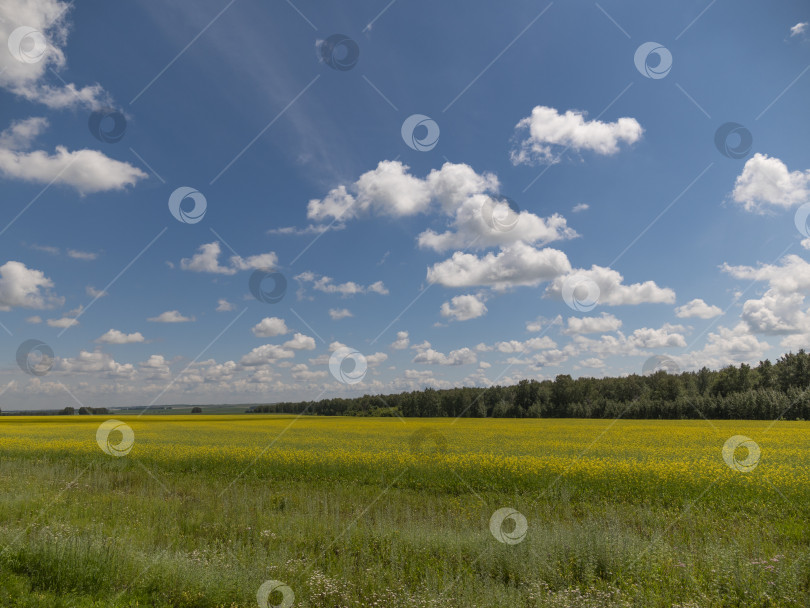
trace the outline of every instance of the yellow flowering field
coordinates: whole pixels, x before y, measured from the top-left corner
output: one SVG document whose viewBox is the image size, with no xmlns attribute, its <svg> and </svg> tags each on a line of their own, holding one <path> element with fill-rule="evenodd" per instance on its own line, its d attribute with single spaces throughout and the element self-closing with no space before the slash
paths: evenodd
<svg viewBox="0 0 810 608">
<path fill-rule="evenodd" d="M 247 415 L 188 415 L 32 417 L 0 417 L 0 606 L 86 608 L 255 608 L 260 590 L 282 587 L 265 606 L 336 608 L 386 607 L 655 608 L 806 607 L 810 602 L 810 425 L 804 422 L 529 419 L 421 419 Z"/>
<path fill-rule="evenodd" d="M 674 487 L 732 483 L 802 494 L 810 488 L 810 427 L 802 422 L 724 421 L 633 421 L 546 419 L 413 419 L 338 417 L 333 418 L 256 415 L 226 416 L 160 415 L 118 417 L 133 430 L 134 441 L 127 457 L 170 469 L 203 465 L 222 474 L 258 475 L 274 477 L 329 476 L 400 478 L 403 483 L 444 486 L 463 482 L 477 489 L 523 490 L 536 487 L 539 481 L 559 477 L 597 482 L 615 479 L 625 484 L 646 481 Z M 0 420 L 0 448 L 5 452 L 105 457 L 96 440 L 97 427 L 108 417 L 5 417 Z M 724 443 L 734 436 L 748 437 L 761 451 L 751 471 L 730 467 L 723 457 Z"/>
</svg>

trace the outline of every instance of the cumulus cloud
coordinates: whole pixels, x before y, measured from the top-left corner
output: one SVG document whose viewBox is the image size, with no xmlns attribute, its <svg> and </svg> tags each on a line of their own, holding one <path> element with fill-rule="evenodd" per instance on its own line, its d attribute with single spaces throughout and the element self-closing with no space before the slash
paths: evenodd
<svg viewBox="0 0 810 608">
<path fill-rule="evenodd" d="M 408 348 L 409 344 L 409 333 L 406 331 L 398 331 L 397 334 L 397 339 L 391 344 L 391 348 L 397 350 L 402 350 Z"/>
<path fill-rule="evenodd" d="M 554 349 L 557 345 L 549 336 L 542 336 L 541 337 L 531 338 L 525 341 L 514 340 L 497 342 L 491 347 L 481 344 L 475 349 L 483 352 L 494 350 L 498 352 L 506 354 L 525 353 L 540 350 Z"/>
<path fill-rule="evenodd" d="M 643 348 L 683 347 L 687 346 L 684 336 L 680 332 L 684 331 L 684 327 L 680 325 L 665 324 L 664 326 L 658 329 L 648 328 L 642 328 L 635 330 L 628 340 L 630 344 Z"/>
<path fill-rule="evenodd" d="M 91 352 L 82 350 L 75 358 L 56 358 L 54 365 L 55 370 L 73 373 L 97 373 L 102 372 L 116 376 L 131 376 L 135 370 L 133 364 L 121 364 L 115 361 L 111 355 L 101 352 Z"/>
<path fill-rule="evenodd" d="M 751 212 L 762 212 L 770 206 L 781 208 L 786 208 L 806 202 L 808 198 L 808 184 L 810 184 L 810 171 L 789 171 L 786 165 L 780 159 L 757 153 L 745 163 L 742 173 L 736 179 L 732 195 L 734 201 L 742 205 L 745 210 Z"/>
<path fill-rule="evenodd" d="M 530 332 L 538 332 L 546 329 L 553 325 L 562 325 L 563 321 L 561 315 L 557 315 L 554 319 L 548 319 L 541 316 L 532 321 L 526 322 L 526 330 Z"/>
<path fill-rule="evenodd" d="M 118 344 L 141 343 L 145 341 L 144 337 L 140 332 L 136 332 L 128 334 L 115 329 L 110 329 L 96 340 L 97 343 Z"/>
<path fill-rule="evenodd" d="M 226 312 L 234 310 L 235 306 L 226 299 L 218 299 L 216 310 L 218 312 Z"/>
<path fill-rule="evenodd" d="M 714 305 L 709 305 L 702 299 L 696 298 L 684 305 L 680 306 L 675 309 L 676 316 L 680 318 L 696 318 L 707 319 L 722 315 L 722 309 Z"/>
<path fill-rule="evenodd" d="M 769 287 L 760 298 L 750 299 L 743 303 L 741 318 L 743 322 L 752 332 L 766 334 L 794 334 L 798 336 L 805 336 L 810 333 L 810 316 L 805 306 L 805 295 L 810 289 L 810 264 L 797 255 L 791 254 L 782 258 L 779 264 L 766 264 L 755 267 L 722 265 L 722 269 L 736 278 L 765 282 Z M 783 341 L 783 345 L 795 346 L 798 338 Z"/>
<path fill-rule="evenodd" d="M 221 265 L 218 260 L 221 253 L 221 247 L 218 241 L 200 245 L 197 253 L 190 258 L 182 258 L 180 264 L 181 269 L 189 271 L 217 274 L 230 275 L 236 274 L 238 271 L 254 269 L 270 269 L 277 265 L 277 255 L 273 252 L 255 255 L 244 258 L 237 255 L 230 256 L 228 266 Z"/>
<path fill-rule="evenodd" d="M 427 280 L 431 283 L 436 283 L 449 287 L 464 287 L 485 286 L 497 289 L 505 289 L 515 286 L 533 286 L 545 281 L 549 281 L 570 271 L 571 266 L 566 255 L 559 250 L 548 248 L 539 250 L 520 241 L 496 253 L 491 252 L 482 256 L 456 251 L 451 258 L 438 263 L 429 268 L 427 272 Z"/>
<path fill-rule="evenodd" d="M 255 348 L 241 358 L 240 365 L 247 367 L 253 367 L 269 365 L 278 360 L 288 358 L 292 358 L 296 355 L 293 350 L 278 345 L 266 344 Z"/>
<path fill-rule="evenodd" d="M 771 288 L 783 293 L 792 293 L 797 291 L 810 289 L 810 264 L 798 255 L 792 254 L 783 257 L 778 265 L 770 264 L 764 264 L 757 267 L 745 266 L 733 266 L 724 263 L 720 268 L 735 278 L 767 282 Z"/>
<path fill-rule="evenodd" d="M 8 261 L 0 267 L 0 310 L 7 311 L 15 307 L 37 309 L 43 309 L 61 305 L 64 300 L 51 293 L 53 282 L 42 271 L 26 267 L 23 263 L 15 261 Z"/>
<path fill-rule="evenodd" d="M 536 106 L 529 117 L 520 120 L 516 126 L 516 137 L 526 135 L 510 153 L 513 164 L 530 164 L 534 162 L 549 164 L 559 162 L 561 154 L 567 149 L 574 152 L 589 151 L 602 155 L 613 155 L 619 151 L 620 143 L 633 144 L 641 138 L 644 130 L 636 119 L 627 117 L 619 118 L 616 122 L 608 123 L 597 120 L 587 120 L 584 112 L 569 110 L 561 114 L 554 108 L 543 106 Z"/>
<path fill-rule="evenodd" d="M 58 71 L 66 65 L 65 48 L 70 25 L 68 18 L 72 5 L 56 0 L 6 0 L 0 6 L 0 40 L 10 42 L 0 55 L 0 86 L 18 96 L 30 101 L 41 103 L 51 108 L 81 107 L 94 108 L 110 104 L 109 96 L 99 84 L 79 87 L 72 83 L 65 83 L 58 78 L 58 84 L 46 82 L 50 70 Z M 25 37 L 17 47 L 8 37 L 20 26 L 33 28 L 34 32 Z M 36 48 L 34 43 L 37 38 L 44 41 L 42 48 Z M 24 61 L 20 61 L 19 50 L 23 51 Z"/>
<path fill-rule="evenodd" d="M 455 366 L 476 363 L 477 359 L 476 353 L 472 350 L 466 347 L 456 350 L 451 351 L 447 354 L 442 353 L 437 351 L 432 348 L 429 342 L 426 341 L 418 345 L 411 346 L 417 353 L 411 362 L 432 365 Z"/>
<path fill-rule="evenodd" d="M 326 276 L 318 276 L 311 272 L 307 271 L 293 277 L 303 284 L 311 284 L 312 288 L 323 293 L 336 294 L 346 297 L 360 294 L 375 293 L 386 296 L 389 292 L 381 280 L 366 286 L 361 285 L 351 281 L 339 284 L 334 282 L 333 278 Z"/>
<path fill-rule="evenodd" d="M 588 204 L 584 203 L 579 203 L 572 208 L 572 212 L 577 213 L 588 210 L 590 207 Z"/>
<path fill-rule="evenodd" d="M 798 36 L 804 34 L 807 30 L 808 22 L 800 22 L 790 27 L 790 36 L 793 37 Z"/>
<path fill-rule="evenodd" d="M 283 347 L 292 350 L 313 350 L 317 347 L 314 338 L 300 333 L 295 333 L 293 338 L 283 343 Z"/>
<path fill-rule="evenodd" d="M 194 321 L 194 317 L 186 317 L 176 310 L 171 310 L 162 313 L 155 317 L 148 318 L 147 320 L 151 322 L 170 323 L 177 323 Z"/>
<path fill-rule="evenodd" d="M 342 309 L 329 309 L 328 314 L 332 320 L 340 320 L 346 318 L 353 317 L 352 313 L 348 309 L 344 308 Z"/>
<path fill-rule="evenodd" d="M 748 327 L 743 321 L 732 328 L 724 327 L 718 327 L 717 331 L 709 333 L 706 344 L 703 349 L 679 356 L 672 356 L 682 369 L 693 368 L 699 368 L 705 366 L 716 369 L 730 364 L 751 363 L 761 360 L 771 347 L 767 342 L 758 340 L 755 336 L 751 334 Z"/>
<path fill-rule="evenodd" d="M 628 305 L 635 305 L 643 303 L 675 303 L 675 293 L 672 289 L 659 287 L 654 281 L 649 281 L 627 285 L 623 284 L 623 276 L 615 270 L 608 268 L 592 265 L 590 270 L 577 270 L 565 276 L 558 277 L 547 287 L 545 295 L 556 298 L 562 299 L 562 290 L 567 279 L 575 277 L 579 280 L 589 280 L 596 284 L 599 289 L 598 304 L 611 306 Z"/>
<path fill-rule="evenodd" d="M 487 308 L 483 301 L 474 295 L 461 295 L 453 297 L 449 302 L 444 302 L 441 307 L 440 312 L 443 317 L 458 321 L 464 321 L 480 317 L 486 314 Z"/>
<path fill-rule="evenodd" d="M 0 134 L 0 171 L 5 177 L 39 183 L 55 183 L 73 187 L 82 194 L 86 194 L 104 191 L 121 190 L 136 183 L 147 176 L 142 170 L 128 163 L 115 160 L 96 150 L 85 149 L 69 151 L 63 146 L 56 146 L 54 154 L 41 150 L 27 151 L 33 141 L 49 124 L 45 118 L 30 118 L 16 123 Z"/>
<path fill-rule="evenodd" d="M 445 163 L 439 170 L 432 170 L 424 180 L 409 173 L 409 167 L 398 161 L 381 161 L 376 169 L 365 173 L 354 183 L 348 186 L 342 185 L 330 191 L 324 199 L 309 201 L 308 218 L 315 220 L 339 220 L 343 222 L 355 217 L 376 215 L 395 218 L 423 213 L 434 210 L 449 218 L 449 229 L 441 232 L 428 229 L 416 238 L 420 247 L 443 251 L 453 248 L 470 246 L 480 248 L 505 245 L 520 240 L 530 243 L 544 244 L 577 236 L 576 232 L 567 226 L 565 218 L 557 214 L 544 219 L 528 211 L 514 210 L 504 198 L 498 195 L 499 183 L 497 177 L 489 173 L 478 174 L 467 164 Z"/>
<path fill-rule="evenodd" d="M 580 334 L 603 333 L 616 331 L 622 327 L 622 321 L 613 315 L 605 312 L 596 317 L 569 317 L 567 320 L 567 326 L 562 333 L 571 334 Z"/>
<path fill-rule="evenodd" d="M 170 374 L 170 365 L 163 355 L 153 354 L 146 361 L 138 363 L 138 369 L 144 372 L 145 376 L 151 379 L 168 377 Z"/>
<path fill-rule="evenodd" d="M 65 316 L 60 318 L 54 319 L 48 319 L 46 323 L 48 326 L 58 328 L 66 328 L 74 326 L 80 323 L 73 317 Z"/>
<path fill-rule="evenodd" d="M 263 319 L 256 325 L 251 330 L 253 334 L 259 337 L 272 337 L 289 333 L 289 330 L 284 320 L 277 317 L 267 317 Z"/>
</svg>

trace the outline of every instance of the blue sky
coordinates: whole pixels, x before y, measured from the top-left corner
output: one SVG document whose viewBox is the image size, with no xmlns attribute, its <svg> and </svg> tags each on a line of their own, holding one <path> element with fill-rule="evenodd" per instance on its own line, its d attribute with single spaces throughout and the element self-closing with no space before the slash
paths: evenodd
<svg viewBox="0 0 810 608">
<path fill-rule="evenodd" d="M 11 1 L 0 7 L 1 179 L 4 201 L 0 229 L 0 330 L 5 363 L 0 374 L 0 405 L 6 409 L 156 403 L 260 402 L 465 385 L 507 384 L 523 378 L 640 373 L 649 358 L 666 356 L 681 370 L 757 361 L 805 346 L 810 336 L 808 238 L 793 221 L 810 200 L 810 122 L 806 111 L 810 82 L 810 10 L 801 2 L 563 3 L 514 2 L 509 5 L 386 1 L 357 3 L 275 2 L 64 3 L 56 0 Z M 201 193 L 206 213 L 192 224 L 177 220 L 169 210 L 169 197 L 180 187 Z M 279 303 L 260 302 L 250 293 L 253 272 L 282 273 L 288 289 Z M 325 47 L 340 64 L 348 43 L 360 50 L 355 64 L 336 69 L 323 60 Z M 107 133 L 117 119 L 125 131 L 117 142 L 90 132 L 93 112 Z M 715 144 L 715 133 L 728 122 L 730 126 L 726 154 Z M 421 123 L 407 143 L 402 123 Z M 26 358 L 33 338 L 45 344 Z M 338 33 L 350 42 L 328 46 Z M 42 347 L 54 357 L 37 363 Z"/>
</svg>

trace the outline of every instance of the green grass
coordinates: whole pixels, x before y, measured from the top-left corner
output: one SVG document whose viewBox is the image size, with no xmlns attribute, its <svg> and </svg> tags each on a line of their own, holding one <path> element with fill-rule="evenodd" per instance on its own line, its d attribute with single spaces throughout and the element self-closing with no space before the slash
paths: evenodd
<svg viewBox="0 0 810 608">
<path fill-rule="evenodd" d="M 621 479 L 594 485 L 572 478 L 543 478 L 514 490 L 467 489 L 466 479 L 450 484 L 426 481 L 421 488 L 406 472 L 394 470 L 352 476 L 338 468 L 312 476 L 275 475 L 270 465 L 233 483 L 234 471 L 215 467 L 191 467 L 137 456 L 115 459 L 99 453 L 32 451 L 4 451 L 0 468 L 0 606 L 12 608 L 168 607 L 199 608 L 256 606 L 256 590 L 267 579 L 283 580 L 296 594 L 295 606 L 308 607 L 612 607 L 805 607 L 810 605 L 808 502 L 726 485 L 691 491 L 689 500 L 669 484 L 620 487 Z M 489 531 L 489 519 L 495 509 L 511 505 L 527 517 L 531 530 L 524 541 L 513 546 L 497 542 Z"/>
</svg>

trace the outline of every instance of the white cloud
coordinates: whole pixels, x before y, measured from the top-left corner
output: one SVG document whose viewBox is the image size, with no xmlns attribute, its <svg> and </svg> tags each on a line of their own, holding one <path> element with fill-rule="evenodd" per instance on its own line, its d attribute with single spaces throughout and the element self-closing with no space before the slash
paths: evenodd
<svg viewBox="0 0 810 608">
<path fill-rule="evenodd" d="M 417 239 L 420 247 L 443 251 L 453 248 L 473 246 L 479 248 L 504 245 L 520 240 L 530 243 L 546 244 L 552 241 L 577 237 L 576 232 L 568 227 L 565 218 L 557 214 L 547 218 L 541 218 L 528 211 L 515 211 L 498 195 L 499 181 L 490 173 L 479 174 L 466 164 L 445 163 L 440 169 L 431 171 L 424 179 L 411 175 L 407 166 L 398 161 L 381 161 L 376 169 L 365 173 L 353 184 L 340 186 L 334 189 L 322 200 L 310 200 L 308 208 L 308 218 L 316 220 L 339 220 L 343 222 L 355 217 L 375 215 L 397 218 L 435 210 L 450 218 L 450 229 L 440 233 L 429 229 L 419 235 Z"/>
<path fill-rule="evenodd" d="M 188 271 L 232 275 L 242 270 L 257 269 L 270 269 L 277 265 L 277 255 L 273 252 L 251 256 L 245 258 L 235 255 L 230 257 L 228 266 L 220 265 L 219 258 L 222 248 L 217 240 L 200 246 L 197 253 L 190 258 L 183 258 L 180 262 L 180 268 Z"/>
<path fill-rule="evenodd" d="M 361 214 L 375 213 L 400 217 L 411 215 L 425 211 L 430 203 L 430 191 L 425 181 L 408 174 L 408 167 L 397 161 L 381 161 L 375 169 L 365 173 L 351 186 L 352 194 L 342 185 L 330 191 L 323 200 L 312 199 L 308 205 L 308 218 L 317 221 L 332 219 L 348 220 Z"/>
<path fill-rule="evenodd" d="M 234 310 L 235 306 L 231 303 L 225 299 L 218 299 L 216 310 L 218 312 L 228 312 Z"/>
<path fill-rule="evenodd" d="M 289 333 L 289 330 L 284 320 L 277 317 L 267 317 L 263 319 L 256 325 L 251 330 L 253 334 L 259 337 L 272 337 Z"/>
<path fill-rule="evenodd" d="M 54 364 L 54 369 L 61 371 L 73 373 L 97 373 L 101 372 L 117 376 L 130 376 L 135 372 L 133 364 L 121 364 L 115 361 L 109 354 L 97 351 L 91 352 L 82 350 L 75 358 L 57 358 Z"/>
<path fill-rule="evenodd" d="M 87 252 L 71 249 L 67 249 L 67 255 L 71 258 L 86 261 L 91 261 L 97 259 L 98 254 L 93 252 Z"/>
<path fill-rule="evenodd" d="M 571 267 L 567 257 L 563 252 L 550 248 L 539 250 L 520 241 L 495 254 L 491 252 L 479 257 L 473 254 L 456 251 L 451 258 L 438 263 L 429 268 L 427 272 L 427 281 L 449 287 L 463 287 L 486 286 L 502 289 L 520 285 L 531 286 L 553 279 L 570 271 Z"/>
<path fill-rule="evenodd" d="M 287 341 L 283 345 L 283 347 L 293 350 L 313 350 L 317 347 L 314 338 L 300 333 L 295 333 L 293 338 Z"/>
<path fill-rule="evenodd" d="M 516 126 L 516 135 L 526 130 L 528 134 L 511 153 L 512 164 L 528 164 L 534 161 L 549 164 L 559 162 L 563 150 L 571 150 L 575 152 L 591 151 L 601 155 L 612 155 L 618 152 L 620 143 L 633 144 L 641 138 L 644 130 L 636 119 L 627 117 L 619 118 L 616 122 L 607 123 L 596 120 L 586 121 L 586 113 L 569 110 L 562 115 L 554 108 L 543 106 L 536 106 L 529 117 L 522 119 Z"/>
<path fill-rule="evenodd" d="M 526 323 L 526 330 L 530 332 L 539 332 L 553 325 L 562 325 L 563 321 L 561 315 L 557 315 L 554 319 L 550 319 L 540 316 L 534 320 Z"/>
<path fill-rule="evenodd" d="M 141 343 L 145 341 L 144 337 L 140 332 L 136 332 L 128 334 L 115 329 L 110 329 L 95 341 L 99 343 L 114 344 L 118 344 Z"/>
<path fill-rule="evenodd" d="M 584 211 L 589 209 L 590 207 L 588 204 L 584 203 L 579 203 L 572 208 L 572 212 L 577 213 Z"/>
<path fill-rule="evenodd" d="M 194 321 L 194 317 L 188 317 L 184 316 L 176 310 L 171 310 L 162 313 L 155 317 L 148 318 L 147 320 L 151 322 L 170 323 L 177 323 Z"/>
<path fill-rule="evenodd" d="M 146 377 L 154 379 L 159 378 L 164 378 L 170 376 L 170 365 L 163 355 L 153 354 L 146 361 L 138 363 L 139 370 L 141 370 L 145 373 Z"/>
<path fill-rule="evenodd" d="M 476 363 L 477 359 L 476 353 L 467 347 L 451 351 L 448 355 L 432 349 L 429 342 L 426 341 L 421 344 L 410 347 L 417 351 L 415 356 L 411 362 L 433 365 L 454 366 Z"/>
<path fill-rule="evenodd" d="M 797 171 L 790 172 L 785 164 L 777 158 L 757 153 L 745 163 L 742 173 L 737 177 L 732 195 L 734 201 L 742 205 L 746 211 L 761 212 L 769 205 L 786 208 L 808 201 L 808 184 L 810 184 L 810 170 L 805 172 Z"/>
<path fill-rule="evenodd" d="M 464 321 L 480 317 L 486 314 L 487 308 L 483 301 L 474 295 L 461 295 L 453 297 L 449 302 L 444 302 L 441 307 L 440 312 L 442 316 L 457 321 Z"/>
<path fill-rule="evenodd" d="M 406 349 L 409 345 L 409 333 L 406 331 L 398 331 L 397 334 L 397 339 L 391 344 L 391 348 L 397 350 L 401 350 Z"/>
<path fill-rule="evenodd" d="M 42 271 L 26 267 L 23 263 L 15 261 L 8 261 L 0 267 L 0 310 L 7 311 L 16 307 L 38 309 L 50 308 L 61 304 L 64 299 L 54 296 L 50 291 L 54 284 Z"/>
<path fill-rule="evenodd" d="M 79 107 L 96 108 L 110 103 L 109 97 L 100 85 L 96 84 L 79 88 L 72 83 L 64 83 L 57 85 L 44 82 L 50 70 L 58 71 L 66 65 L 64 50 L 70 25 L 67 18 L 71 8 L 70 4 L 54 0 L 5 0 L 0 6 L 0 39 L 5 47 L 12 32 L 19 26 L 31 27 L 39 33 L 28 36 L 20 47 L 30 56 L 30 61 L 21 61 L 13 55 L 9 48 L 4 48 L 0 55 L 0 86 L 18 96 L 30 101 L 38 102 L 52 108 Z M 31 45 L 36 36 L 43 36 L 45 43 L 40 55 Z M 19 47 L 14 47 L 15 53 Z"/>
<path fill-rule="evenodd" d="M 601 359 L 595 358 L 588 358 L 582 360 L 579 362 L 582 367 L 595 369 L 599 369 L 605 367 L 605 363 Z"/>
<path fill-rule="evenodd" d="M 477 350 L 482 351 L 496 350 L 501 353 L 507 354 L 524 353 L 539 350 L 555 349 L 557 345 L 549 336 L 543 336 L 529 339 L 523 342 L 515 340 L 507 341 L 502 341 L 495 343 L 493 347 L 487 347 L 483 345 L 478 345 Z"/>
<path fill-rule="evenodd" d="M 649 349 L 668 347 L 685 347 L 687 346 L 684 336 L 680 332 L 685 330 L 684 326 L 665 324 L 664 326 L 658 329 L 648 328 L 642 328 L 635 330 L 628 340 L 630 344 Z"/>
<path fill-rule="evenodd" d="M 388 354 L 381 352 L 377 352 L 365 356 L 367 363 L 369 367 L 375 367 L 382 363 L 388 359 Z"/>
<path fill-rule="evenodd" d="M 319 234 L 331 230 L 340 230 L 346 227 L 344 225 L 335 223 L 335 224 L 316 225 L 311 224 L 303 228 L 300 228 L 292 226 L 268 229 L 266 233 L 273 235 L 293 235 L 297 236 L 315 234 Z"/>
<path fill-rule="evenodd" d="M 353 317 L 352 313 L 348 309 L 344 308 L 342 309 L 329 309 L 328 314 L 332 320 L 340 320 L 346 318 Z"/>
<path fill-rule="evenodd" d="M 14 124 L 0 134 L 0 171 L 5 177 L 40 183 L 51 183 L 72 186 L 82 194 L 123 189 L 136 183 L 147 176 L 142 170 L 130 164 L 112 159 L 99 151 L 87 149 L 68 151 L 66 147 L 57 145 L 54 155 L 42 150 L 26 151 L 34 139 L 49 125 L 45 118 L 30 118 Z"/>
<path fill-rule="evenodd" d="M 295 353 L 292 349 L 287 349 L 281 346 L 272 344 L 266 344 L 255 348 L 241 358 L 240 365 L 247 367 L 266 366 L 280 359 L 291 358 L 295 357 Z"/>
<path fill-rule="evenodd" d="M 366 286 L 361 285 L 351 281 L 337 285 L 332 278 L 327 276 L 318 276 L 311 272 L 307 271 L 295 276 L 295 279 L 304 284 L 311 283 L 313 289 L 324 293 L 337 294 L 346 297 L 358 294 L 375 293 L 386 296 L 389 292 L 381 280 Z"/>
<path fill-rule="evenodd" d="M 579 334 L 602 333 L 617 331 L 622 325 L 622 321 L 613 315 L 605 312 L 603 312 L 599 317 L 569 317 L 567 320 L 567 328 L 562 332 L 566 334 Z"/>
<path fill-rule="evenodd" d="M 790 254 L 780 259 L 780 265 L 766 264 L 757 267 L 745 266 L 731 266 L 727 264 L 722 264 L 721 269 L 736 278 L 750 280 L 767 281 L 771 288 L 783 293 L 792 293 L 797 291 L 810 289 L 810 264 L 798 255 Z"/>
<path fill-rule="evenodd" d="M 47 325 L 51 327 L 61 328 L 65 328 L 73 326 L 80 324 L 75 318 L 66 316 L 56 319 L 47 319 Z"/>
<path fill-rule="evenodd" d="M 615 270 L 608 268 L 592 265 L 590 270 L 577 270 L 566 276 L 556 278 L 546 289 L 546 295 L 557 298 L 562 300 L 562 289 L 566 279 L 572 276 L 593 281 L 599 288 L 598 304 L 611 306 L 628 305 L 635 305 L 643 303 L 675 303 L 675 292 L 669 288 L 661 288 L 653 281 L 649 281 L 627 285 L 623 284 L 623 276 Z"/>
<path fill-rule="evenodd" d="M 740 322 L 734 328 L 718 327 L 717 333 L 709 333 L 707 342 L 703 349 L 680 356 L 671 356 L 682 368 L 699 368 L 705 366 L 716 369 L 731 364 L 752 363 L 762 359 L 771 347 L 767 342 L 761 341 L 751 334 L 745 322 Z"/>
<path fill-rule="evenodd" d="M 778 334 L 803 333 L 810 332 L 810 319 L 804 307 L 805 296 L 800 293 L 785 293 L 771 288 L 760 299 L 751 299 L 744 302 L 741 315 L 741 319 L 746 323 L 752 332 L 766 334 Z"/>
<path fill-rule="evenodd" d="M 722 314 L 722 309 L 714 305 L 709 305 L 702 299 L 698 298 L 692 300 L 686 304 L 675 308 L 675 315 L 680 318 L 690 318 L 694 317 L 704 319 L 712 318 Z"/>
<path fill-rule="evenodd" d="M 806 32 L 808 26 L 808 22 L 799 22 L 790 28 L 790 36 L 792 37 L 800 35 Z"/>
</svg>

